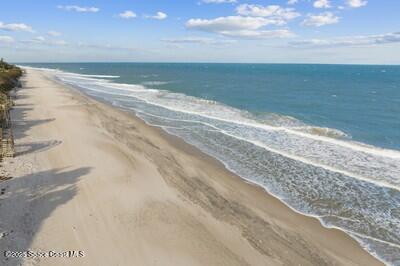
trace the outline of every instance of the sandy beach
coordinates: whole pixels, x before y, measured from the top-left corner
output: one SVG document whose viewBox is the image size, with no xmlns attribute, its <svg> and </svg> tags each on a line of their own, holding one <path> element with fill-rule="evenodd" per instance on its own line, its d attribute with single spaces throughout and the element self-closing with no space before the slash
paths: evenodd
<svg viewBox="0 0 400 266">
<path fill-rule="evenodd" d="M 247 183 L 227 170 L 222 164 L 175 137 L 168 134 L 157 128 L 149 126 L 135 116 L 89 98 L 73 89 L 55 82 L 43 73 L 29 69 L 22 79 L 23 87 L 18 90 L 12 115 L 15 140 L 16 156 L 1 162 L 1 174 L 12 178 L 0 183 L 0 237 L 1 265 L 259 265 L 381 265 L 379 261 L 362 249 L 357 242 L 339 230 L 325 228 L 315 219 L 298 214 L 257 186 Z M 7 251 L 28 251 L 45 252 L 83 251 L 84 257 L 60 258 L 6 258 L 3 253 Z"/>
</svg>

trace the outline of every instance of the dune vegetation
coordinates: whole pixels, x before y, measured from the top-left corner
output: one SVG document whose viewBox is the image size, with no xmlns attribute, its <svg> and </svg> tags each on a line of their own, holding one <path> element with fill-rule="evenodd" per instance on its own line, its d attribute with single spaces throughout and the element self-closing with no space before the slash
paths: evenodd
<svg viewBox="0 0 400 266">
<path fill-rule="evenodd" d="M 10 110 L 13 106 L 13 102 L 9 93 L 11 90 L 19 85 L 18 79 L 23 75 L 22 69 L 14 65 L 7 63 L 2 59 L 0 61 L 0 140 L 1 144 L 0 149 L 0 160 L 6 156 L 13 156 L 14 144 L 11 123 Z M 0 176 L 0 180 L 5 178 Z"/>
<path fill-rule="evenodd" d="M 4 94 L 7 94 L 12 88 L 16 87 L 18 83 L 18 79 L 22 74 L 22 70 L 18 67 L 14 65 L 8 63 L 1 59 L 0 62 L 0 92 Z"/>
</svg>

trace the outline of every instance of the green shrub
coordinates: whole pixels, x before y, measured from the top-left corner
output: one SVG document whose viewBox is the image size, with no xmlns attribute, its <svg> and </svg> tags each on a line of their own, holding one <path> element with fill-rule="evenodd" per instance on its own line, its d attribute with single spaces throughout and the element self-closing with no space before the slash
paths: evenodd
<svg viewBox="0 0 400 266">
<path fill-rule="evenodd" d="M 14 65 L 6 63 L 2 58 L 0 61 L 0 104 L 4 104 L 8 105 L 9 103 L 8 96 L 7 96 L 9 91 L 18 85 L 18 79 L 23 75 L 22 70 Z"/>
<path fill-rule="evenodd" d="M 13 88 L 18 84 L 18 79 L 22 74 L 22 70 L 14 65 L 13 65 L 6 63 L 2 58 L 0 61 L 0 91 L 4 93 L 5 92 L 7 92 Z"/>
</svg>

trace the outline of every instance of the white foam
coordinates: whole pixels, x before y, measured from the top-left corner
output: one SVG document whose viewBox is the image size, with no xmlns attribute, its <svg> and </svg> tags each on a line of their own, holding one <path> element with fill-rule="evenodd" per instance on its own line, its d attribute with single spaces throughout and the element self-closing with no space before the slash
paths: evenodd
<svg viewBox="0 0 400 266">
<path fill-rule="evenodd" d="M 154 120 L 156 125 L 168 130 L 183 130 L 196 131 L 197 128 L 220 133 L 240 141 L 231 143 L 249 143 L 270 152 L 301 163 L 319 168 L 318 170 L 293 163 L 292 167 L 300 167 L 292 173 L 299 172 L 309 174 L 318 182 L 336 180 L 334 184 L 341 185 L 343 179 L 351 185 L 360 180 L 368 182 L 360 184 L 360 194 L 369 189 L 363 196 L 363 200 L 370 188 L 372 192 L 371 196 L 381 204 L 379 192 L 387 191 L 381 187 L 400 190 L 400 152 L 381 148 L 346 140 L 331 138 L 332 134 L 341 137 L 342 132 L 327 128 L 318 128 L 305 125 L 293 126 L 283 124 L 277 125 L 267 125 L 260 123 L 245 112 L 216 102 L 161 90 L 151 90 L 141 85 L 123 84 L 112 83 L 107 80 L 91 79 L 85 81 L 66 75 L 62 72 L 56 72 L 55 76 L 63 78 L 65 82 L 74 84 L 88 90 L 101 94 L 113 95 L 138 99 L 146 104 L 146 110 L 124 107 L 135 111 L 140 114 L 157 118 L 153 120 L 149 117 L 144 119 L 147 123 Z M 227 168 L 237 173 L 249 182 L 258 184 L 281 200 L 292 209 L 300 213 L 318 218 L 324 226 L 341 230 L 351 235 L 364 245 L 368 245 L 368 240 L 375 241 L 394 248 L 399 248 L 398 244 L 390 242 L 392 237 L 379 239 L 363 235 L 364 231 L 357 232 L 357 227 L 348 230 L 345 223 L 368 222 L 375 227 L 386 218 L 385 213 L 378 210 L 374 207 L 354 206 L 351 212 L 354 216 L 345 217 L 337 216 L 332 221 L 342 227 L 324 224 L 324 218 L 335 217 L 335 215 L 313 215 L 313 209 L 303 208 L 296 203 L 302 200 L 295 188 L 291 186 L 291 201 L 272 185 L 268 188 L 256 176 L 248 175 L 237 167 L 229 160 L 225 161 L 220 158 Z M 297 180 L 304 180 L 297 188 L 308 191 L 305 195 L 309 195 L 312 183 L 307 183 L 308 176 L 299 175 Z M 255 165 L 261 171 L 265 170 L 261 160 Z M 319 193 L 331 193 L 322 186 Z M 340 203 L 349 204 L 346 199 L 338 198 Z M 199 139 L 207 141 L 208 135 L 204 135 Z M 348 198 L 357 203 L 359 198 Z M 167 120 L 178 122 L 168 123 L 161 122 Z M 385 228 L 386 233 L 395 229 Z M 335 175 L 330 173 L 339 173 L 346 177 Z M 267 158 L 279 158 L 278 163 L 281 157 L 272 156 Z M 359 219 L 361 212 L 363 216 L 359 221 L 353 219 Z M 286 167 L 284 163 L 277 168 Z M 182 122 L 184 126 L 175 126 Z M 234 147 L 225 147 L 233 151 Z M 294 209 L 289 203 L 299 209 Z M 388 204 L 395 203 L 389 200 Z M 318 132 L 313 134 L 315 128 Z M 358 237 L 366 239 L 361 241 Z M 113 97 L 105 96 L 105 99 Z M 123 105 L 123 101 L 118 102 Z"/>
<path fill-rule="evenodd" d="M 145 81 L 147 82 L 142 82 L 143 85 L 152 86 L 158 86 L 165 85 L 170 83 L 172 82 L 164 81 Z"/>
<path fill-rule="evenodd" d="M 368 165 L 356 165 L 364 160 L 364 156 L 377 156 L 377 161 L 383 161 L 382 157 L 396 160 L 400 159 L 400 152 L 371 146 L 351 141 L 343 140 L 321 135 L 312 134 L 308 132 L 303 132 L 304 129 L 308 130 L 314 127 L 294 127 L 276 126 L 261 124 L 252 119 L 241 111 L 215 102 L 196 98 L 177 93 L 150 89 L 140 85 L 124 84 L 119 84 L 93 79 L 93 85 L 97 85 L 105 88 L 103 92 L 109 94 L 124 95 L 116 91 L 124 91 L 129 92 L 129 96 L 138 98 L 147 103 L 156 106 L 179 112 L 198 116 L 235 125 L 261 130 L 260 132 L 275 132 L 276 136 L 281 136 L 279 142 L 267 143 L 239 135 L 237 131 L 233 133 L 208 123 L 207 126 L 212 127 L 229 136 L 252 143 L 267 150 L 297 161 L 349 176 L 364 181 L 373 182 L 378 185 L 392 188 L 399 189 L 400 177 L 397 181 L 395 175 L 389 173 L 388 177 L 393 176 L 387 181 L 380 179 L 376 179 L 372 175 L 368 175 L 357 173 L 363 170 L 357 170 L 353 167 L 371 167 Z M 334 158 L 339 159 L 338 155 L 333 154 L 332 147 L 347 149 L 347 153 L 342 149 L 340 156 L 349 156 L 349 158 L 360 158 L 356 164 L 350 165 L 336 165 Z M 340 134 L 340 132 L 333 129 L 322 129 L 326 132 L 332 132 L 332 134 Z M 69 74 L 62 73 L 64 80 L 69 77 Z M 92 90 L 90 84 L 84 88 Z M 112 91 L 106 91 L 106 88 L 112 89 Z M 317 151 L 318 156 L 314 155 Z M 103 91 L 96 89 L 99 92 Z"/>
<path fill-rule="evenodd" d="M 85 74 L 69 73 L 64 73 L 64 75 L 68 75 L 80 77 L 98 78 L 106 78 L 113 79 L 120 78 L 120 76 L 114 75 L 93 75 Z"/>
<path fill-rule="evenodd" d="M 216 107 L 217 102 L 192 97 L 181 94 L 164 91 L 148 89 L 139 85 L 127 84 L 100 83 L 98 84 L 119 89 L 123 86 L 128 92 L 131 87 L 131 92 L 137 92 L 139 88 L 144 92 L 163 92 L 174 96 L 175 99 L 180 98 L 185 98 L 180 103 L 173 106 L 170 101 L 160 102 L 150 101 L 153 100 L 158 100 L 153 97 L 155 95 L 136 95 L 139 97 L 146 97 L 141 99 L 153 104 L 172 110 L 201 116 L 226 122 L 274 131 L 283 131 L 295 135 L 344 147 L 373 155 L 396 159 L 400 159 L 400 152 L 395 150 L 385 149 L 351 141 L 336 139 L 330 137 L 303 132 L 295 128 L 280 126 L 276 126 L 261 124 L 242 115 L 242 111 L 218 103 L 219 106 Z M 212 109 L 219 108 L 217 111 L 211 111 L 210 106 L 204 106 L 204 104 L 213 104 Z M 329 129 L 333 132 L 341 132 L 335 129 Z M 177 107 L 180 105 L 186 107 L 184 108 Z M 191 103 L 185 105 L 185 101 Z"/>
<path fill-rule="evenodd" d="M 251 140 L 234 135 L 211 124 L 200 121 L 191 120 L 175 119 L 177 121 L 200 123 L 209 127 L 213 128 L 218 131 L 226 135 L 239 140 L 251 143 L 257 146 L 269 151 L 283 156 L 287 158 L 295 160 L 313 166 L 322 168 L 329 171 L 338 173 L 361 180 L 374 183 L 379 186 L 392 188 L 398 190 L 400 189 L 400 186 L 395 186 L 389 183 L 373 180 L 369 178 L 346 171 L 333 167 L 315 162 L 302 157 L 290 154 L 283 151 L 279 150 L 269 147 L 263 143 L 256 141 Z M 174 119 L 163 117 L 161 118 L 164 119 L 174 120 Z"/>
</svg>

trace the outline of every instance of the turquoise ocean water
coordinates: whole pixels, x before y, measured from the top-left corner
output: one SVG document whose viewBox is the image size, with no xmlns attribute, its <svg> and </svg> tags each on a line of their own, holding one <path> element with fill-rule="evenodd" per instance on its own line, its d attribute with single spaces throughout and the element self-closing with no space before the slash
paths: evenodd
<svg viewBox="0 0 400 266">
<path fill-rule="evenodd" d="M 365 249 L 388 264 L 400 265 L 400 66 L 321 65 L 281 64 L 247 64 L 121 63 L 60 63 L 54 64 L 20 64 L 27 66 L 39 68 L 52 74 L 58 81 L 70 84 L 89 95 L 136 114 L 148 123 L 161 127 L 168 132 L 180 137 L 221 161 L 231 170 L 245 179 L 260 185 L 296 211 L 318 218 L 324 226 L 341 229 L 357 240 Z"/>
</svg>

